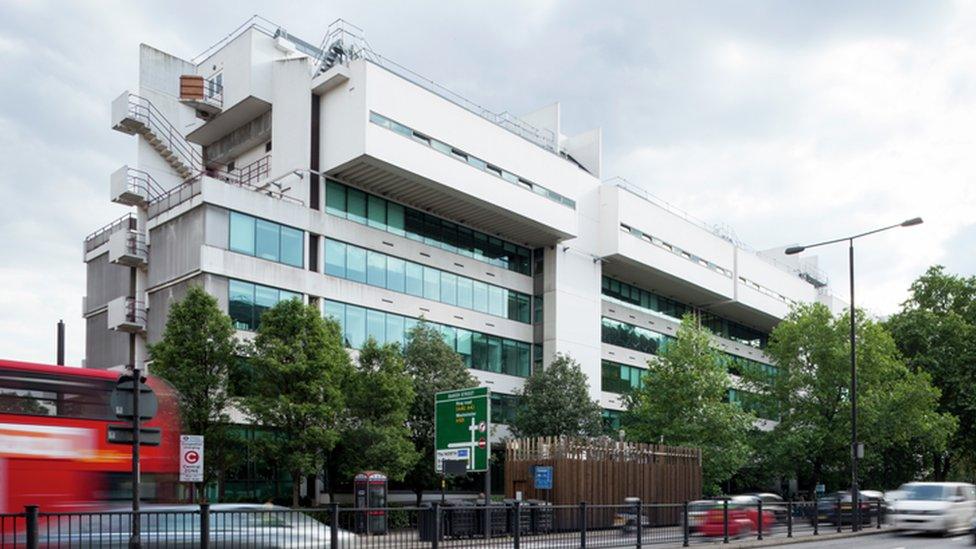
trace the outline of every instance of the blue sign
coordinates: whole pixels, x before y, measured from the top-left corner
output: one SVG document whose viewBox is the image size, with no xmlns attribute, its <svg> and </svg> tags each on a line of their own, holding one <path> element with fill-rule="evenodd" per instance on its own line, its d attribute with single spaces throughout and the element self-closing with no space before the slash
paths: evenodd
<svg viewBox="0 0 976 549">
<path fill-rule="evenodd" d="M 549 466 L 534 466 L 534 489 L 540 489 L 551 490 L 553 482 L 553 467 Z"/>
</svg>

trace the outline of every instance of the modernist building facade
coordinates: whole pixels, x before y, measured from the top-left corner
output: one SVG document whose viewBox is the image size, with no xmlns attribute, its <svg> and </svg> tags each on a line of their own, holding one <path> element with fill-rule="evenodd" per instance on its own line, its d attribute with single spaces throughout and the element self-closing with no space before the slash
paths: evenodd
<svg viewBox="0 0 976 549">
<path fill-rule="evenodd" d="M 192 61 L 141 45 L 139 89 L 123 93 L 112 105 L 112 128 L 132 135 L 136 153 L 110 178 L 111 200 L 132 207 L 132 212 L 88 236 L 83 243 L 88 276 L 83 310 L 87 322 L 86 367 L 113 368 L 146 361 L 145 344 L 161 337 L 169 305 L 196 283 L 215 296 L 245 338 L 259 325 L 261 311 L 284 299 L 297 297 L 341 321 L 348 347 L 357 348 L 369 337 L 396 343 L 421 318 L 437 325 L 483 385 L 493 390 L 496 421 L 504 423 L 524 378 L 562 352 L 578 360 L 589 378 L 591 396 L 602 404 L 610 421 L 621 408 L 620 395 L 640 383 L 640 374 L 690 311 L 712 330 L 732 372 L 746 362 L 770 363 L 764 349 L 770 331 L 795 302 L 829 301 L 825 280 L 812 263 L 789 262 L 781 251 L 755 252 L 622 181 L 604 180 L 599 129 L 572 136 L 562 133 L 558 103 L 520 117 L 494 114 L 414 74 L 368 49 L 359 37 L 337 22 L 317 48 L 258 18 Z M 730 400 L 744 399 L 733 385 Z"/>
</svg>

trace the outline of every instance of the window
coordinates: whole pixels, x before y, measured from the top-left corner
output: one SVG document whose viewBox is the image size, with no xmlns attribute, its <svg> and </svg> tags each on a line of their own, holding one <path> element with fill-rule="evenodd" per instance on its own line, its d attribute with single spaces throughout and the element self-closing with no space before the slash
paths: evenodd
<svg viewBox="0 0 976 549">
<path fill-rule="evenodd" d="M 625 394 L 634 389 L 642 387 L 642 380 L 647 371 L 645 369 L 604 360 L 601 365 L 601 387 L 603 391 L 621 394 Z"/>
<path fill-rule="evenodd" d="M 474 280 L 464 277 L 458 277 L 457 298 L 457 306 L 473 310 L 473 288 Z"/>
<path fill-rule="evenodd" d="M 518 409 L 520 400 L 518 396 L 494 392 L 491 392 L 491 422 L 494 424 L 509 424 L 514 423 Z"/>
<path fill-rule="evenodd" d="M 367 251 L 367 284 L 380 287 L 386 287 L 386 255 L 372 251 Z"/>
<path fill-rule="evenodd" d="M 505 317 L 506 315 L 507 303 L 506 290 L 496 286 L 488 286 L 488 312 L 493 315 Z"/>
<path fill-rule="evenodd" d="M 366 337 L 366 309 L 350 305 L 346 305 L 344 331 L 347 346 L 357 349 L 361 348 L 365 341 Z"/>
<path fill-rule="evenodd" d="M 492 237 L 492 254 L 486 252 L 487 235 L 439 218 L 401 205 L 347 186 L 333 180 L 326 180 L 326 211 L 331 214 L 414 240 L 461 255 L 499 266 L 515 272 L 528 275 L 531 271 L 531 254 L 529 249 Z"/>
<path fill-rule="evenodd" d="M 366 250 L 364 249 L 352 246 L 347 246 L 346 261 L 346 271 L 348 279 L 359 282 L 366 283 Z"/>
<path fill-rule="evenodd" d="M 423 267 L 417 263 L 408 262 L 406 265 L 406 293 L 410 295 L 419 296 L 423 296 Z"/>
<path fill-rule="evenodd" d="M 440 272 L 434 268 L 423 266 L 423 272 L 424 288 L 423 297 L 429 299 L 437 301 L 440 297 Z"/>
<path fill-rule="evenodd" d="M 300 230 L 236 212 L 230 212 L 229 219 L 229 237 L 228 248 L 232 251 L 286 264 L 301 268 L 304 264 L 304 232 Z"/>
<path fill-rule="evenodd" d="M 393 291 L 405 293 L 405 261 L 395 257 L 387 256 L 387 288 Z"/>
<path fill-rule="evenodd" d="M 441 292 L 440 301 L 450 305 L 457 305 L 457 284 L 458 276 L 447 272 L 441 274 Z"/>
<path fill-rule="evenodd" d="M 37 372 L 30 372 L 19 370 L 0 370 L 0 413 L 8 414 L 108 420 L 117 420 L 108 401 L 115 385 L 113 381 L 76 376 L 53 375 Z"/>
<path fill-rule="evenodd" d="M 478 281 L 473 281 L 473 296 L 474 310 L 486 313 L 488 312 L 488 285 Z"/>
<path fill-rule="evenodd" d="M 284 290 L 231 279 L 228 286 L 228 312 L 236 329 L 254 331 L 259 327 L 260 317 L 263 312 L 283 300 L 295 298 L 301 298 L 301 294 L 290 292 Z"/>
<path fill-rule="evenodd" d="M 646 329 L 603 317 L 602 321 L 601 340 L 606 343 L 650 354 L 657 354 L 665 343 L 674 338 Z"/>
<path fill-rule="evenodd" d="M 327 239 L 325 243 L 325 272 L 326 274 L 342 278 L 346 278 L 346 244 L 335 240 Z"/>
</svg>

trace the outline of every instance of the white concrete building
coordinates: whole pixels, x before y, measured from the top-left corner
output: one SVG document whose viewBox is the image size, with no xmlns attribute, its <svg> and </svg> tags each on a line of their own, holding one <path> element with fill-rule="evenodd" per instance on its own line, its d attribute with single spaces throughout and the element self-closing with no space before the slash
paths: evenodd
<svg viewBox="0 0 976 549">
<path fill-rule="evenodd" d="M 111 368 L 145 360 L 145 343 L 160 338 L 170 304 L 196 283 L 215 295 L 243 333 L 254 331 L 261 309 L 295 295 L 342 321 L 348 346 L 355 348 L 371 335 L 382 341 L 402 341 L 405 330 L 420 317 L 438 324 L 484 385 L 496 392 L 495 417 L 501 423 L 528 372 L 563 352 L 579 360 L 590 380 L 591 393 L 613 417 L 622 391 L 638 382 L 640 371 L 676 329 L 682 314 L 692 312 L 716 333 L 716 346 L 729 355 L 732 370 L 744 359 L 768 364 L 763 348 L 768 334 L 793 303 L 827 299 L 825 278 L 811 265 L 772 251 L 760 254 L 622 181 L 603 180 L 600 129 L 569 137 L 561 132 L 558 103 L 520 117 L 492 113 L 369 50 L 356 29 L 337 21 L 318 48 L 257 17 L 192 61 L 141 45 L 139 89 L 124 93 L 113 103 L 111 127 L 134 135 L 135 155 L 110 178 L 111 200 L 132 206 L 134 212 L 91 234 L 83 243 L 89 281 L 83 309 L 87 324 L 86 367 Z"/>
</svg>

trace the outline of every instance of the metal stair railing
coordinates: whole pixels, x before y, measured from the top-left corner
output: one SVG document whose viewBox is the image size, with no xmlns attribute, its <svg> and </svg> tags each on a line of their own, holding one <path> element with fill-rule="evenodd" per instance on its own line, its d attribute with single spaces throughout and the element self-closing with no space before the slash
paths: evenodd
<svg viewBox="0 0 976 549">
<path fill-rule="evenodd" d="M 197 172 L 203 169 L 203 157 L 185 138 L 182 133 L 171 123 L 166 118 L 150 100 L 129 92 L 128 97 L 128 111 L 131 118 L 141 123 L 158 139 L 164 142 L 166 147 L 175 154 L 190 172 Z"/>
</svg>

